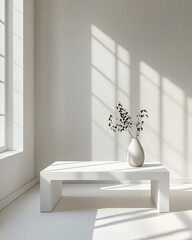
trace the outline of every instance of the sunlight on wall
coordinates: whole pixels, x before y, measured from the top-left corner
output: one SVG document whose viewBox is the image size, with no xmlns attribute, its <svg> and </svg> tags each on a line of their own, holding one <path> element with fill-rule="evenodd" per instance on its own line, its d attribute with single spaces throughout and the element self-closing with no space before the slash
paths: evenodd
<svg viewBox="0 0 192 240">
<path fill-rule="evenodd" d="M 184 117 L 184 112 L 185 96 L 183 90 L 182 90 L 167 78 L 162 78 L 162 127 L 163 125 L 162 132 L 162 161 L 170 167 L 175 176 L 180 176 L 180 174 L 184 173 L 184 167 L 186 163 L 184 158 L 185 154 L 184 150 L 185 140 L 184 130 L 185 126 Z"/>
<path fill-rule="evenodd" d="M 108 125 L 108 119 L 110 114 L 115 114 L 115 107 L 118 101 L 121 101 L 126 107 L 130 108 L 129 102 L 130 88 L 130 57 L 128 52 L 121 46 L 116 44 L 115 41 L 108 36 L 94 25 L 91 26 L 91 43 L 92 65 L 91 74 L 92 72 L 92 160 L 117 160 L 123 157 L 126 158 L 127 144 L 128 134 L 121 134 L 121 137 L 112 132 Z"/>
<path fill-rule="evenodd" d="M 117 87 L 116 92 L 117 90 L 118 101 L 122 102 L 123 105 L 128 109 L 130 109 L 130 99 L 129 101 L 130 95 L 130 83 L 131 85 L 130 78 L 130 56 L 127 50 L 122 47 L 123 46 L 117 45 L 117 67 L 116 71 L 117 71 L 116 83 Z"/>
<path fill-rule="evenodd" d="M 142 133 L 140 138 L 145 150 L 146 161 L 159 161 L 166 165 L 171 170 L 172 176 L 179 177 L 184 174 L 185 174 L 187 157 L 186 148 L 187 142 L 185 134 L 185 95 L 183 91 L 169 79 L 164 77 L 161 77 L 159 73 L 146 63 L 140 61 L 140 108 L 146 108 L 148 111 L 150 116 L 144 126 L 144 130 Z M 189 128 L 191 128 L 191 120 L 189 115 L 188 120 Z M 190 109 L 188 109 L 189 114 L 190 114 Z"/>
<path fill-rule="evenodd" d="M 117 98 L 116 102 L 121 102 L 126 108 L 130 112 L 131 107 L 130 100 L 130 88 L 131 84 L 130 75 L 130 56 L 127 50 L 122 47 L 123 46 L 117 45 L 117 73 L 116 82 L 117 82 L 116 86 L 116 90 Z M 126 160 L 127 151 L 130 140 L 130 137 L 127 132 L 122 133 L 116 134 L 117 142 L 117 160 Z"/>
<path fill-rule="evenodd" d="M 192 157 L 192 153 L 191 149 L 192 143 L 192 98 L 190 97 L 188 97 L 187 100 L 187 123 L 186 127 L 187 141 L 186 149 L 187 153 L 187 164 L 186 162 L 187 167 L 186 172 L 187 170 L 187 176 L 190 177 L 190 173 L 192 172 L 192 160 L 191 162 Z"/>
<path fill-rule="evenodd" d="M 177 177 L 184 176 L 192 170 L 192 162 L 190 165 L 189 161 L 192 157 L 191 151 L 192 139 L 192 103 L 191 97 L 186 99 L 185 92 L 169 79 L 160 75 L 160 73 L 143 61 L 139 62 L 140 86 L 140 109 L 147 109 L 149 116 L 144 125 L 144 130 L 141 134 L 140 139 L 145 151 L 145 160 L 162 162 L 170 169 L 173 177 Z M 131 94 L 130 89 L 131 82 L 130 77 L 131 61 L 129 52 L 98 28 L 92 24 L 91 33 L 91 43 L 92 63 L 91 67 L 92 79 L 92 160 L 126 160 L 127 149 L 130 139 L 128 133 L 114 134 L 108 126 L 108 118 L 111 113 L 115 116 L 115 106 L 119 101 L 130 111 L 131 106 L 130 99 Z"/>
<path fill-rule="evenodd" d="M 149 118 L 145 123 L 144 127 L 144 131 L 141 133 L 140 138 L 143 146 L 145 150 L 145 157 L 146 161 L 160 161 L 160 105 L 160 78 L 159 73 L 155 71 L 155 70 L 145 63 L 144 62 L 140 62 L 140 109 L 147 109 L 148 112 L 150 117 Z"/>
<path fill-rule="evenodd" d="M 94 26 L 92 26 L 92 37 L 91 41 L 92 49 L 92 65 L 97 68 L 100 72 L 102 74 L 110 81 L 114 83 L 115 83 L 116 70 L 115 65 L 116 64 L 115 57 L 115 42 L 105 34 L 97 28 Z"/>
<path fill-rule="evenodd" d="M 19 150 L 23 150 L 23 0 L 13 0 L 13 149 Z"/>
</svg>

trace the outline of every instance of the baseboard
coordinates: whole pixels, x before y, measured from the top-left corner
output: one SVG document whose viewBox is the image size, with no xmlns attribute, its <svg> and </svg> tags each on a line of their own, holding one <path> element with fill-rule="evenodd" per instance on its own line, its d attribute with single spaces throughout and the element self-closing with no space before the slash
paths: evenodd
<svg viewBox="0 0 192 240">
<path fill-rule="evenodd" d="M 36 178 L 35 178 L 29 182 L 11 194 L 1 200 L 0 201 L 0 211 L 4 208 L 9 204 L 12 202 L 28 190 L 38 183 L 38 179 Z"/>
</svg>

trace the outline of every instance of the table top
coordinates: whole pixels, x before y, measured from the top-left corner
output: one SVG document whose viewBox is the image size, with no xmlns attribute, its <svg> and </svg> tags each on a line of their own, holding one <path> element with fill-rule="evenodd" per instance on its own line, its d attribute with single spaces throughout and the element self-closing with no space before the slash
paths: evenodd
<svg viewBox="0 0 192 240">
<path fill-rule="evenodd" d="M 83 173 L 90 172 L 120 172 L 127 172 L 131 173 L 132 172 L 139 173 L 152 172 L 150 173 L 161 172 L 168 172 L 168 170 L 161 163 L 157 162 L 145 162 L 142 167 L 131 167 L 127 162 L 123 161 L 57 161 L 52 164 L 40 172 L 49 173 L 47 172 L 54 173 L 59 172 L 63 173 L 68 172 L 72 173 L 85 172 Z"/>
</svg>

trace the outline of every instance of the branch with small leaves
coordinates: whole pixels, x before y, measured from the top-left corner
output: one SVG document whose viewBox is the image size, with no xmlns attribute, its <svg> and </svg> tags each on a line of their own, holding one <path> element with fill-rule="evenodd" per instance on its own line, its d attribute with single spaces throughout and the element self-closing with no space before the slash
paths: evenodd
<svg viewBox="0 0 192 240">
<path fill-rule="evenodd" d="M 142 130 L 143 131 L 144 118 L 147 117 L 148 119 L 148 115 L 147 110 L 143 109 L 141 110 L 140 110 L 139 114 L 136 116 L 138 119 L 137 123 L 135 125 L 137 130 L 136 133 L 137 138 Z"/>
<path fill-rule="evenodd" d="M 123 107 L 121 103 L 117 103 L 119 104 L 115 107 L 118 111 L 118 117 L 115 117 L 112 115 L 109 116 L 109 127 L 110 127 L 112 131 L 117 132 L 127 131 L 131 136 L 133 139 L 134 137 L 130 130 L 134 126 L 136 129 L 136 138 L 139 137 L 140 132 L 143 131 L 144 118 L 147 117 L 148 119 L 148 115 L 147 110 L 144 109 L 140 110 L 140 111 L 136 117 L 137 117 L 137 121 L 135 122 L 133 122 L 133 121 L 127 110 Z"/>
</svg>

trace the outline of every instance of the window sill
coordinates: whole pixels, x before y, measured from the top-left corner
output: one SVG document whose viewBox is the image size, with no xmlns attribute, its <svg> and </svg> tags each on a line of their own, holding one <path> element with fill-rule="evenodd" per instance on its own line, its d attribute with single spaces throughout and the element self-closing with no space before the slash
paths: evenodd
<svg viewBox="0 0 192 240">
<path fill-rule="evenodd" d="M 19 151 L 13 150 L 15 151 L 11 150 L 13 151 L 7 151 L 0 153 L 0 160 L 10 157 L 11 157 L 24 151 Z"/>
</svg>

